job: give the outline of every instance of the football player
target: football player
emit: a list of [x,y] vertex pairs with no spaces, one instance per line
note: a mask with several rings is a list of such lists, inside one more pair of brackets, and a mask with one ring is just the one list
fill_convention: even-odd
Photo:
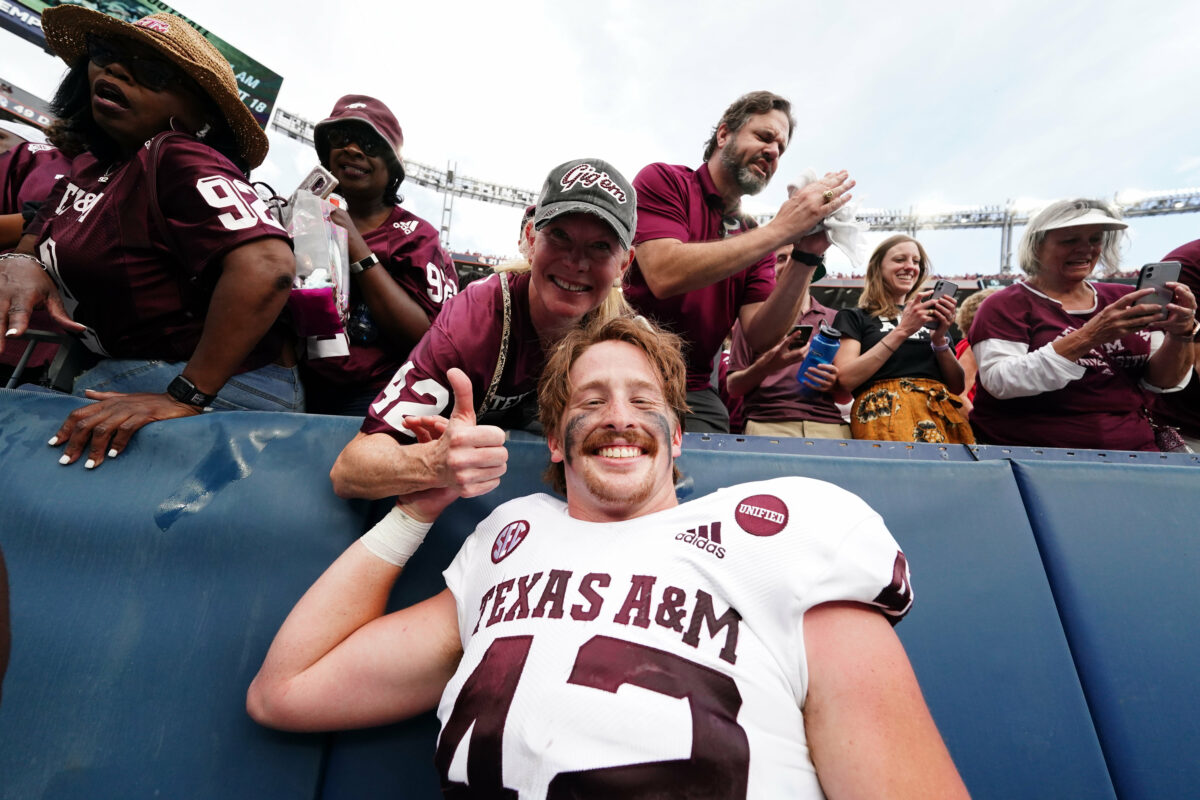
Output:
[[[540,493],[504,503],[476,527],[445,574],[447,589],[422,603],[384,616],[389,591],[434,518],[458,493],[449,487],[402,497],[390,515],[346,551],[302,598],[283,625],[248,693],[247,710],[262,724],[303,731],[384,724],[436,707],[443,726],[434,758],[447,794],[465,790],[473,796],[749,798],[890,797],[966,797],[966,791],[931,718],[893,625],[912,603],[905,558],[877,515],[856,496],[819,481],[789,477],[734,486],[680,505],[674,490],[674,463],[681,450],[686,371],[677,340],[638,318],[622,317],[569,333],[549,359],[538,394],[552,462],[547,475],[567,500]],[[457,399],[449,427],[474,424],[469,384],[457,370],[451,377]],[[440,417],[409,421],[427,436],[439,435]]]

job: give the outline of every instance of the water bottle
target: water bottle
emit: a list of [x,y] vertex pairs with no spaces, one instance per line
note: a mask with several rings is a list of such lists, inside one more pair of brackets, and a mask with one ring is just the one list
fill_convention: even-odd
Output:
[[800,385],[800,392],[802,396],[808,397],[818,392],[815,386],[805,379],[805,375],[808,369],[814,365],[831,363],[840,345],[841,332],[822,322],[817,335],[812,338],[807,355],[797,370],[796,378]]

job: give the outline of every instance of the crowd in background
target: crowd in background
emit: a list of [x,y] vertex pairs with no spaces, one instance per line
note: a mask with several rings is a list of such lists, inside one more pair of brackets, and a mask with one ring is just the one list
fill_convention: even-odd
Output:
[[[266,157],[268,140],[241,103],[225,63],[203,38],[161,14],[120,29],[69,13],[51,17],[46,40],[70,68],[53,102],[59,118],[49,132],[6,122],[0,168],[0,300],[7,341],[0,358],[10,373],[24,352],[26,330],[47,330],[75,340],[81,369],[68,389],[95,402],[72,413],[52,439],[67,464],[84,457],[89,468],[120,454],[144,424],[209,410],[299,410],[364,417],[361,439],[384,430],[397,445],[417,444],[403,418],[428,412],[449,415],[456,387],[447,375],[456,366],[468,376],[480,415],[503,427],[537,429],[533,390],[544,353],[566,324],[627,307],[682,337],[688,368],[689,432],[1142,450],[1183,449],[1197,442],[1193,289],[1200,285],[1194,242],[1167,257],[1183,263],[1181,278],[1156,293],[1094,279],[1118,274],[1123,222],[1117,209],[1101,201],[1061,200],[1030,219],[1019,251],[1024,280],[968,297],[964,286],[933,296],[930,257],[917,239],[897,234],[875,248],[856,308],[827,308],[812,297],[811,284],[825,275],[824,256],[855,182],[843,171],[794,187],[773,220],[761,226],[741,211],[741,199],[768,185],[795,130],[789,102],[766,91],[738,98],[714,128],[699,167],[650,163],[630,182],[601,159],[579,159],[555,169],[517,232],[521,261],[496,267],[485,288],[467,292],[433,225],[402,208],[403,132],[391,109],[370,96],[347,94],[315,128],[315,159],[333,175],[344,204],[332,218],[347,233],[350,279],[344,332],[315,341],[295,335],[285,305],[295,272],[287,233],[249,182],[249,171]],[[610,277],[592,252],[576,253],[583,230],[566,230],[541,211],[570,182],[598,191],[577,209],[621,230]],[[24,365],[26,385],[48,374],[55,345],[40,342]],[[837,353],[810,367],[814,344],[833,340]]]

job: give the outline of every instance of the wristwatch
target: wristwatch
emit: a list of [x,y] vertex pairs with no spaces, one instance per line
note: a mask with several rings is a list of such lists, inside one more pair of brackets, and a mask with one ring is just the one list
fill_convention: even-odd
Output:
[[210,395],[201,391],[186,377],[181,374],[173,379],[167,388],[167,393],[176,400],[182,403],[202,408],[208,407],[216,398],[215,394]]
[[379,264],[380,261],[377,255],[372,253],[358,261],[349,263],[349,271],[353,274],[359,274]]
[[824,257],[802,251],[798,249],[793,249],[790,256],[795,260],[807,266],[817,267],[824,264]]

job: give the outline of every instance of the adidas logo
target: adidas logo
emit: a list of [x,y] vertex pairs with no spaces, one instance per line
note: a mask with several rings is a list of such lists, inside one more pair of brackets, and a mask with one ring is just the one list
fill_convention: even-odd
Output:
[[698,527],[676,535],[675,539],[694,546],[706,552],[713,554],[719,559],[723,559],[726,551],[721,544],[721,524],[719,520],[707,525],[702,525]]

